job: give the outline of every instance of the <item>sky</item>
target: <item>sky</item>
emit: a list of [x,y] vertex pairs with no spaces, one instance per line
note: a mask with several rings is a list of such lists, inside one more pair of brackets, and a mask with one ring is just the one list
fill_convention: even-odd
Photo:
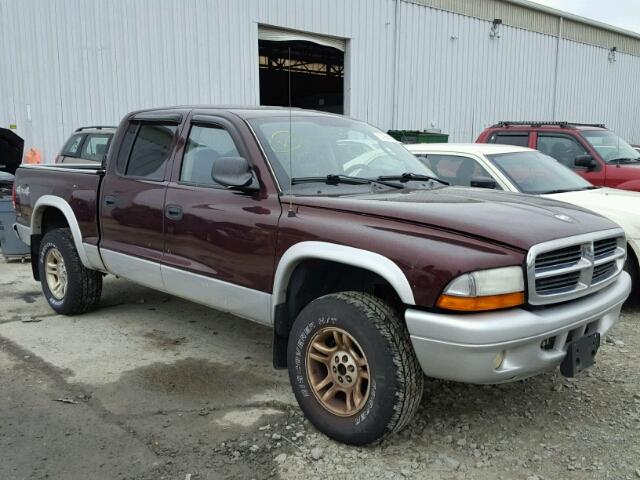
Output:
[[532,0],[535,2],[554,8],[603,22],[618,27],[640,33],[640,0]]

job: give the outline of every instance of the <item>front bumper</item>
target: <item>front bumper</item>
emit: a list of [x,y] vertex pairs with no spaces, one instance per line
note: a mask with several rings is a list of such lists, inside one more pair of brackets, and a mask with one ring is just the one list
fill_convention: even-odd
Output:
[[[428,376],[462,382],[488,384],[509,382],[535,375],[558,366],[566,355],[566,345],[569,340],[597,332],[603,337],[618,319],[622,305],[630,293],[631,281],[628,273],[622,272],[617,280],[607,288],[586,297],[562,304],[531,310],[518,308],[501,311],[471,314],[455,314],[435,313],[409,309],[404,314],[415,352],[424,372]],[[499,366],[495,367],[499,354],[504,356]]]

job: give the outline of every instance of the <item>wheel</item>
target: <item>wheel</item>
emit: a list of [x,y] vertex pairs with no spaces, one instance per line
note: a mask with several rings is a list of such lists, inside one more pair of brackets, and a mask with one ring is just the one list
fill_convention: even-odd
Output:
[[383,301],[369,294],[358,292],[342,292],[321,297],[308,304],[297,317],[290,333],[287,352],[290,379],[295,396],[306,417],[324,434],[343,443],[361,445],[377,441],[405,427],[418,409],[423,389],[424,377],[416,357],[406,328],[398,313]]
[[83,266],[74,244],[71,232],[67,227],[48,231],[41,241],[38,263],[41,283],[44,295],[52,309],[58,313],[68,315],[73,315],[86,312],[94,308],[98,305],[102,289],[102,273],[90,270]]

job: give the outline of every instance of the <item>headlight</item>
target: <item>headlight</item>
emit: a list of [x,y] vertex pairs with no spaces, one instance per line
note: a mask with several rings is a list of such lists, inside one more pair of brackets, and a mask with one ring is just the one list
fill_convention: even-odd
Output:
[[444,309],[463,311],[483,311],[507,308],[525,304],[523,267],[513,266],[467,273],[452,280],[437,301],[437,306]]

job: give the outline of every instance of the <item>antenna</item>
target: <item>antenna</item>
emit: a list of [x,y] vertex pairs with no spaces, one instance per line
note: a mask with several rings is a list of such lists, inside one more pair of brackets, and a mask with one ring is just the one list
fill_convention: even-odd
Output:
[[289,204],[288,217],[294,217],[295,215],[292,204],[292,183],[293,175],[292,164],[293,166],[292,157],[292,107],[291,84],[291,48],[289,45],[288,50],[288,99],[289,121],[289,138],[288,142],[289,150]]

